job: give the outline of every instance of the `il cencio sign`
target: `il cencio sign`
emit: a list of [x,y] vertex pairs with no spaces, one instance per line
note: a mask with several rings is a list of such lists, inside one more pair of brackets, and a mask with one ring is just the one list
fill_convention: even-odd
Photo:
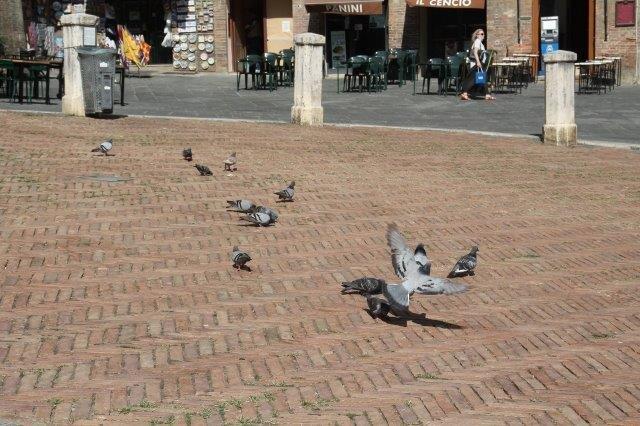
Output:
[[455,8],[478,9],[485,9],[485,0],[406,0],[406,3],[411,7],[417,6],[422,7],[447,8]]

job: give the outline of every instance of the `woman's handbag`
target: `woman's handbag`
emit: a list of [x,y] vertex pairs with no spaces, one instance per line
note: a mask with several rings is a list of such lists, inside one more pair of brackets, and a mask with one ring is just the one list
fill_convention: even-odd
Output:
[[480,68],[475,74],[475,78],[474,83],[479,86],[483,86],[486,84],[487,76],[487,72],[482,70],[482,68]]

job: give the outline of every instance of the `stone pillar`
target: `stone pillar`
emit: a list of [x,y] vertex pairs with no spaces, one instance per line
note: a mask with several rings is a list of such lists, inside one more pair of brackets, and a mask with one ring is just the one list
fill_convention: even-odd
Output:
[[61,18],[61,24],[63,28],[64,58],[64,66],[63,70],[65,83],[65,94],[62,99],[62,112],[68,115],[85,116],[85,111],[80,64],[76,48],[86,45],[96,45],[96,29],[99,17],[82,13],[65,14]]
[[545,84],[545,123],[543,128],[544,142],[567,146],[575,146],[577,142],[577,127],[575,121],[575,74],[574,67],[577,57],[577,53],[560,50],[553,53],[547,54],[543,57],[546,69]]
[[294,102],[291,112],[291,120],[293,124],[310,125],[323,125],[323,108],[321,104],[322,93],[323,49],[325,42],[325,37],[321,35],[312,33],[303,33],[294,36],[295,52]]

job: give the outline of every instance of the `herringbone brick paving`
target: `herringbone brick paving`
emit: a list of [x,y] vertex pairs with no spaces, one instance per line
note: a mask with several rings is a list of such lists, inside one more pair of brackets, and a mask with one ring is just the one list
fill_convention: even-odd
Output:
[[[630,151],[580,148],[568,150],[523,141],[389,130],[342,129],[138,119],[96,120],[1,113],[0,150],[0,418],[26,424],[38,423],[315,424],[573,424],[596,423],[637,424],[640,420],[640,264],[640,156]],[[368,275],[394,280],[384,236],[386,223],[396,221],[412,243],[424,241],[434,262],[433,274],[444,276],[455,260],[475,243],[481,245],[477,276],[463,279],[472,289],[458,296],[414,296],[411,310],[427,313],[425,320],[381,322],[369,318],[362,297],[339,295],[340,281]],[[280,223],[270,228],[241,227],[236,214],[225,211],[226,199],[245,197],[280,210]],[[251,252],[253,273],[234,271],[228,258],[235,243]],[[214,169],[214,177],[200,177],[180,153],[191,145],[196,159]],[[275,205],[273,191],[296,179],[296,202]],[[114,158],[97,157],[88,151],[107,135],[115,138]],[[230,151],[238,151],[240,170],[229,177],[220,163]],[[121,176],[119,183],[96,179],[107,176]]]

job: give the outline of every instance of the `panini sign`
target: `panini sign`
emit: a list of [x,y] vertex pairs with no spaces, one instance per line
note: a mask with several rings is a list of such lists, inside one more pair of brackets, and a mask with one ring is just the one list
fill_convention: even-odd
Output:
[[378,1],[354,1],[348,2],[344,1],[329,0],[325,3],[318,0],[309,0],[304,3],[308,12],[316,12],[332,14],[359,15],[375,15],[384,13],[382,4],[382,0]]
[[418,6],[422,7],[445,8],[477,9],[485,9],[485,0],[406,0],[407,5],[411,7]]

